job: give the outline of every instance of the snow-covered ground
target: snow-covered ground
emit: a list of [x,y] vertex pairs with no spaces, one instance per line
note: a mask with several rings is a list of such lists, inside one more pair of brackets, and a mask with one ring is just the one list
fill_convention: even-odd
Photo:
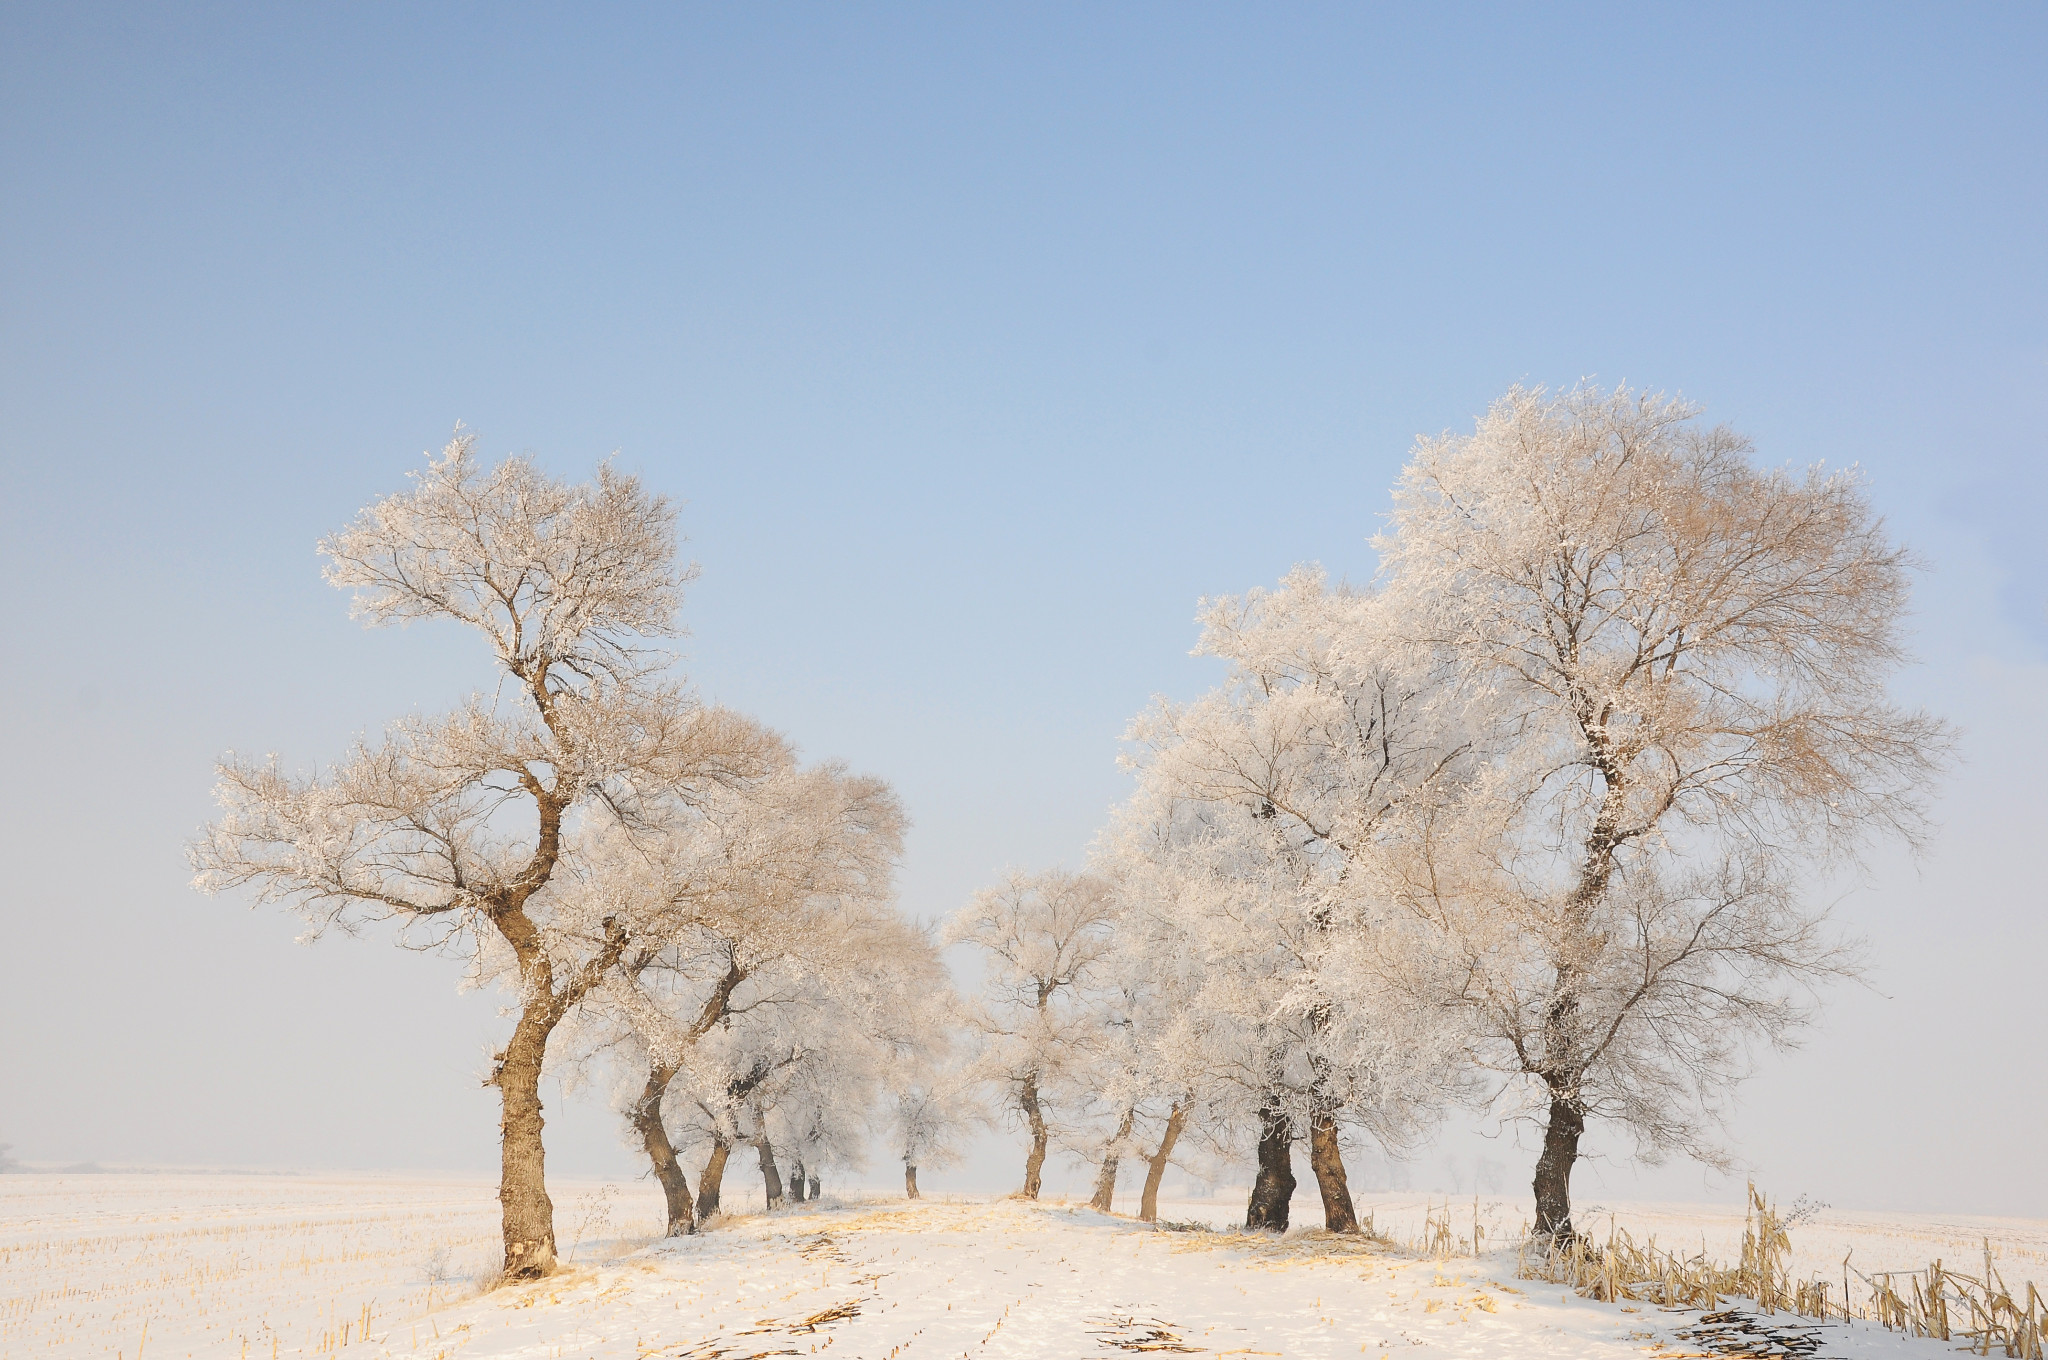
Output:
[[[494,1270],[500,1248],[495,1183],[485,1178],[167,1174],[30,1174],[0,1175],[0,1357],[183,1357],[325,1354],[344,1335],[359,1338],[366,1315],[376,1336],[476,1291],[475,1281]],[[553,1184],[561,1244],[581,1261],[649,1240],[661,1230],[660,1199],[643,1185]]]
[[[821,1354],[877,1360],[962,1356],[1073,1357],[1145,1350],[1279,1356],[1583,1357],[1702,1354],[1686,1314],[1604,1305],[1514,1278],[1511,1250],[1437,1261],[1299,1233],[1281,1241],[1202,1231],[1159,1231],[1069,1205],[959,1200],[836,1202],[731,1218],[693,1239],[657,1243],[659,1197],[648,1185],[557,1185],[558,1225],[570,1268],[540,1285],[476,1294],[496,1252],[496,1207],[488,1181],[463,1179],[137,1175],[0,1177],[0,1355],[117,1357],[329,1355],[458,1357],[680,1357],[690,1360]],[[1907,1268],[1938,1254],[1965,1261],[1992,1235],[2009,1278],[2048,1275],[2031,1267],[2048,1251],[2048,1222],[1828,1213],[1794,1234],[1802,1256]],[[1620,1225],[1719,1248],[1741,1228],[1739,1212],[1670,1205],[1613,1205]],[[1953,1353],[1941,1344],[1835,1327],[1822,1330],[1821,1355],[1930,1356]],[[1396,1240],[1416,1237],[1445,1200],[1369,1195],[1360,1204]],[[1241,1209],[1228,1201],[1165,1201],[1165,1218],[1227,1226]],[[1477,1208],[1488,1239],[1504,1240],[1521,1222],[1517,1201],[1481,1198]],[[1470,1235],[1471,1199],[1449,1203],[1452,1231]]]

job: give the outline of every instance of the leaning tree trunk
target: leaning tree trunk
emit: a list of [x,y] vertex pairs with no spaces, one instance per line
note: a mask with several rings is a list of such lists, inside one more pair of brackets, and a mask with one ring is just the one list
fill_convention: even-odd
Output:
[[1535,1234],[1563,1242],[1574,1237],[1570,1203],[1570,1176],[1584,1129],[1585,1112],[1577,1100],[1553,1086],[1542,1150],[1537,1161],[1533,1186],[1536,1203]]
[[662,1099],[676,1069],[665,1065],[657,1065],[651,1069],[642,1093],[632,1108],[629,1118],[639,1135],[665,1199],[667,1217],[666,1236],[673,1237],[695,1233],[695,1225],[690,1188],[661,1117]]
[[1171,1110],[1157,1150],[1150,1159],[1142,1193],[1139,1217],[1143,1222],[1156,1222],[1158,1193],[1175,1144],[1182,1130],[1187,1114],[1186,1103],[1176,1103]]
[[[584,963],[559,992],[537,929],[517,904],[501,909],[490,918],[518,960],[520,978],[528,997],[509,1042],[498,1058],[487,1084],[497,1086],[501,1096],[501,1206],[505,1280],[528,1280],[551,1274],[557,1263],[552,1203],[545,1186],[544,1123],[540,1087],[547,1043],[553,1029],[595,984],[616,965],[628,938],[612,917],[603,919],[606,944],[598,954]],[[559,810],[543,805],[541,831],[542,853],[551,865],[559,831]]]
[[731,1150],[731,1143],[716,1138],[701,1178],[697,1206],[697,1219],[703,1220],[719,1212],[723,1173]]
[[1031,1133],[1031,1142],[1026,1161],[1022,1194],[1025,1199],[1038,1200],[1042,1183],[1042,1169],[1047,1153],[1048,1133],[1041,1106],[1035,1074],[1025,1078],[1019,1097],[1021,1108],[1026,1115]]
[[1106,1214],[1112,1212],[1113,1199],[1120,1161],[1120,1150],[1130,1135],[1134,1120],[1135,1108],[1127,1108],[1114,1139],[1099,1171],[1091,1201],[1091,1208]]
[[917,1169],[915,1165],[905,1162],[905,1173],[906,1197],[912,1200],[921,1199],[917,1179]]
[[1246,1223],[1246,1229],[1285,1233],[1288,1227],[1290,1202],[1296,1183],[1291,1164],[1292,1129],[1286,1112],[1268,1107],[1260,1112],[1261,1132],[1258,1148],[1258,1171],[1250,1194]]
[[774,1208],[783,1202],[783,1189],[770,1140],[764,1129],[756,1141],[761,1171],[764,1179],[766,1194],[765,1208]]
[[1358,1233],[1359,1226],[1350,1194],[1333,1116],[1324,1112],[1314,1117],[1310,1124],[1310,1163],[1318,1183],[1324,1209],[1326,1230],[1338,1233]]

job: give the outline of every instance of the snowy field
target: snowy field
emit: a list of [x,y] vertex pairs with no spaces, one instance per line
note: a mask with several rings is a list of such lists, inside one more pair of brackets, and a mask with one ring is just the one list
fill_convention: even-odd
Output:
[[[829,1353],[872,1360],[951,1356],[1075,1357],[1137,1351],[1278,1356],[1584,1357],[1703,1354],[1699,1341],[1681,1335],[1691,1315],[1594,1303],[1516,1279],[1511,1249],[1437,1260],[1296,1234],[1281,1242],[1206,1231],[1158,1231],[1068,1205],[935,1199],[826,1203],[731,1218],[693,1240],[658,1243],[659,1197],[649,1185],[557,1184],[558,1229],[570,1268],[541,1285],[477,1294],[498,1250],[494,1186],[482,1179],[30,1174],[0,1177],[0,1355],[167,1360],[206,1356],[665,1357],[700,1360]],[[1979,1260],[1988,1235],[2009,1280],[2048,1281],[2048,1221],[1824,1213],[1793,1235],[1801,1261],[1836,1276],[1845,1250],[1866,1270]],[[1732,1256],[1740,1212],[1695,1206],[1615,1204],[1620,1226]],[[1474,1201],[1366,1195],[1359,1206],[1396,1242],[1419,1239],[1431,1212],[1469,1239]],[[1821,1356],[1951,1355],[1942,1344],[1836,1327],[1820,1330]],[[1228,1228],[1242,1204],[1221,1200],[1162,1202],[1164,1218]],[[1487,1240],[1506,1242],[1527,1214],[1521,1202],[1481,1197],[1476,1209]],[[1295,1201],[1296,1222],[1317,1221],[1307,1195]],[[1581,1214],[1583,1228],[1605,1231],[1605,1212]]]
[[[0,1175],[0,1356],[155,1356],[324,1355],[347,1337],[384,1336],[457,1299],[470,1297],[500,1259],[496,1182],[481,1177],[454,1179],[177,1174]],[[661,1230],[659,1197],[640,1184],[613,1187],[571,1182],[552,1185],[562,1246],[580,1262],[648,1241]]]

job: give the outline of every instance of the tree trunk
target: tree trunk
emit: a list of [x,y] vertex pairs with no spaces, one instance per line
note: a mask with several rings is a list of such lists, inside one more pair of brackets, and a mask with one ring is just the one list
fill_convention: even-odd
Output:
[[812,1173],[809,1177],[809,1191],[808,1198],[815,1203],[821,1195],[821,1180],[819,1176]]
[[805,1202],[805,1170],[801,1160],[797,1160],[792,1167],[788,1183],[788,1200],[799,1203]]
[[1591,913],[1608,888],[1615,872],[1628,796],[1623,771],[1615,763],[1603,719],[1588,710],[1579,713],[1580,726],[1594,757],[1592,765],[1604,783],[1601,807],[1588,837],[1579,879],[1566,903],[1572,936],[1555,962],[1551,1000],[1543,1020],[1542,1065],[1533,1071],[1544,1078],[1550,1099],[1543,1144],[1535,1169],[1536,1235],[1560,1244],[1576,1237],[1571,1219],[1570,1178],[1585,1124],[1585,1110],[1578,1083],[1583,1076],[1584,1039],[1580,1032],[1580,979],[1604,948],[1604,937],[1591,931]]
[[905,1170],[906,1198],[913,1200],[921,1198],[917,1181],[917,1167],[906,1162]]
[[764,1180],[766,1192],[765,1208],[774,1208],[783,1202],[783,1189],[769,1138],[764,1130],[756,1140],[760,1166]]
[[1145,1222],[1156,1222],[1158,1192],[1173,1149],[1182,1130],[1187,1112],[1186,1103],[1176,1103],[1171,1110],[1157,1150],[1150,1159],[1142,1193],[1139,1218]]
[[1326,1113],[1312,1119],[1310,1127],[1310,1162],[1317,1180],[1324,1208],[1326,1229],[1332,1232],[1354,1234],[1360,1231],[1349,1189],[1333,1116]]
[[1113,1199],[1119,1167],[1121,1150],[1130,1135],[1135,1115],[1134,1107],[1126,1110],[1114,1139],[1105,1157],[1098,1175],[1091,1200],[1091,1208],[1106,1214],[1112,1212]]
[[1569,1241],[1574,1235],[1571,1217],[1569,1181],[1584,1128],[1584,1112],[1577,1103],[1553,1089],[1542,1150],[1537,1161],[1533,1186],[1536,1203],[1535,1233],[1560,1242]]
[[720,1199],[723,1174],[732,1145],[724,1141],[715,1141],[701,1178],[697,1206],[697,1217],[701,1221],[720,1211]]
[[539,1090],[546,1040],[554,1022],[555,999],[551,992],[526,1006],[491,1080],[501,1092],[501,1205],[505,1279],[512,1280],[534,1279],[550,1274],[556,1265],[556,1246],[551,1201],[545,1186],[542,1103]]
[[661,1116],[661,1107],[666,1088],[676,1071],[673,1067],[658,1065],[651,1069],[642,1094],[631,1110],[630,1119],[641,1139],[665,1198],[667,1218],[666,1235],[672,1237],[687,1235],[696,1232],[689,1184],[675,1153]]
[[1027,1118],[1031,1133],[1031,1143],[1027,1156],[1022,1196],[1033,1201],[1039,1198],[1042,1182],[1042,1168],[1046,1157],[1048,1133],[1041,1108],[1035,1074],[1025,1079],[1020,1094],[1020,1105]]
[[[505,1280],[530,1280],[552,1273],[557,1263],[552,1203],[546,1189],[540,1082],[549,1035],[567,1013],[618,962],[628,936],[612,917],[604,918],[605,947],[579,968],[562,990],[557,991],[552,966],[539,940],[539,933],[519,905],[523,897],[493,913],[491,920],[514,953],[527,998],[513,1033],[487,1081],[501,1093],[501,1206]],[[542,797],[540,842],[533,864],[544,866],[537,882],[544,882],[553,864],[559,835],[560,807]]]
[[1246,1229],[1284,1233],[1288,1228],[1290,1202],[1296,1183],[1291,1164],[1292,1131],[1289,1118],[1284,1112],[1269,1108],[1261,1111],[1261,1134],[1258,1146],[1258,1172],[1249,1198]]
[[1092,1209],[1105,1214],[1111,1213],[1120,1160],[1118,1153],[1110,1152],[1105,1157],[1097,1176],[1090,1203]]

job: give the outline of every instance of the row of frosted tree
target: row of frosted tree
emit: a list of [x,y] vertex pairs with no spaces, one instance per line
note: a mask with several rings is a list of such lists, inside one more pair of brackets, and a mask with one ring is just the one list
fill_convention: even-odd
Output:
[[1272,588],[1203,603],[1200,651],[1228,668],[1222,684],[1191,703],[1156,702],[1126,733],[1136,789],[1097,840],[1089,873],[1013,876],[952,921],[950,938],[979,944],[988,961],[977,1066],[1030,1136],[1023,1192],[1035,1195],[1048,1143],[1097,1159],[1096,1205],[1106,1208],[1124,1158],[1146,1163],[1141,1213],[1150,1218],[1164,1165],[1191,1134],[1222,1155],[1256,1163],[1246,1225],[1284,1230],[1302,1142],[1330,1230],[1357,1231],[1342,1149],[1361,1140],[1398,1154],[1459,1102],[1526,1119],[1539,1143],[1533,1183],[1538,1233],[1570,1235],[1570,1177],[1590,1120],[1623,1133],[1641,1156],[1726,1160],[1715,1134],[1751,1050],[1797,1037],[1820,983],[1856,972],[1856,949],[1808,899],[1879,837],[1920,838],[1928,788],[1951,746],[1944,724],[1891,702],[1884,683],[1899,662],[1909,560],[1885,535],[1854,472],[1759,470],[1745,440],[1676,400],[1587,389],[1509,392],[1468,435],[1421,441],[1396,490],[1371,587],[1335,586],[1303,567]]
[[[291,903],[318,927],[393,920],[408,943],[452,949],[511,995],[512,1032],[487,1075],[501,1097],[505,1271],[512,1278],[546,1273],[556,1251],[541,1143],[543,1073],[609,1090],[664,1192],[672,1234],[717,1211],[730,1155],[755,1158],[769,1203],[818,1194],[822,1174],[856,1166],[878,1131],[904,1163],[907,1192],[991,1118],[1023,1133],[1027,1198],[1056,1152],[1094,1169],[1094,1204],[1108,1210],[1122,1172],[1142,1168],[1141,1216],[1154,1218],[1162,1176],[1175,1159],[1256,1165],[1246,1225],[1285,1229],[1301,1143],[1331,1230],[1357,1231],[1344,1150],[1409,1151],[1453,1105],[1482,1105],[1535,1131],[1536,1231],[1570,1235],[1570,1177],[1590,1120],[1610,1126],[1643,1155],[1724,1160],[1716,1132],[1752,1051],[1797,1038],[1822,983],[1856,973],[1855,944],[1811,904],[1820,886],[1886,837],[1917,845],[1951,734],[1940,721],[1891,701],[1911,560],[1888,538],[1854,472],[1758,468],[1746,441],[1675,399],[1584,388],[1510,391],[1467,434],[1419,441],[1376,545],[1382,568],[1370,586],[1335,585],[1305,566],[1272,588],[1203,603],[1199,652],[1222,663],[1222,683],[1191,703],[1155,702],[1126,734],[1134,789],[1097,838],[1085,870],[1005,875],[932,935],[903,919],[893,896],[906,819],[888,785],[833,764],[804,766],[782,736],[679,685],[668,649],[684,584],[670,505],[612,469],[569,487],[517,459],[487,469],[463,433],[423,473],[322,544],[328,575],[372,624],[452,617],[490,641],[499,683],[440,717],[403,719],[326,770],[294,777],[270,760],[223,763],[220,818],[193,848],[201,884]],[[971,946],[982,985],[957,1000],[938,952]]]

